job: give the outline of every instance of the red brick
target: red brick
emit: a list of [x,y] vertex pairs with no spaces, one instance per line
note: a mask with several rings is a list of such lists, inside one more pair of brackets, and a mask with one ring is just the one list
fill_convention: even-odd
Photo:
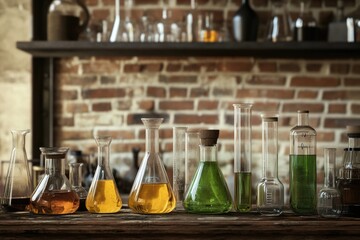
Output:
[[[351,112],[355,114],[360,114],[360,104],[352,104],[351,107]],[[359,123],[360,125],[360,121],[359,119]]]
[[327,128],[340,128],[345,130],[347,125],[359,125],[360,121],[359,118],[349,118],[342,117],[338,118],[326,118],[324,123],[324,127]]
[[158,72],[162,71],[163,68],[163,64],[159,63],[151,63],[149,64],[141,64],[140,67],[140,72]]
[[82,113],[89,112],[89,108],[88,104],[84,103],[69,103],[67,104],[66,105],[66,112],[71,113]]
[[86,6],[89,6],[87,7],[92,6],[97,6],[99,1],[100,0],[86,0],[85,2]]
[[97,112],[104,112],[111,111],[112,107],[111,108],[111,103],[107,103],[109,102],[105,103],[94,103],[92,106],[92,111]]
[[199,64],[187,64],[189,65],[184,65],[183,67],[183,71],[186,72],[200,72],[201,68],[201,65]]
[[296,112],[297,110],[304,109],[308,110],[311,112],[322,113],[324,110],[324,104],[315,104],[309,103],[284,103],[283,106],[283,112]]
[[190,92],[190,96],[194,98],[199,97],[205,97],[209,96],[209,90],[204,88],[192,88]]
[[101,130],[97,132],[97,135],[102,136],[109,136],[113,138],[113,140],[116,139],[121,139],[119,140],[128,139],[134,139],[135,137],[135,132],[132,130]]
[[279,71],[284,72],[300,72],[301,69],[298,63],[280,63],[279,66]]
[[125,89],[107,88],[99,88],[97,89],[89,89],[83,90],[82,94],[83,98],[88,99],[95,99],[114,98],[122,98],[126,96],[126,92]]
[[218,97],[232,97],[234,94],[235,89],[233,88],[215,87],[217,88],[214,88],[212,92],[213,96]]
[[237,98],[258,98],[285,99],[293,99],[294,97],[295,92],[292,90],[287,90],[269,89],[265,90],[257,89],[241,89],[237,91]]
[[217,110],[219,105],[219,101],[213,100],[200,100],[198,104],[198,110]]
[[154,110],[155,104],[153,100],[142,100],[138,102],[138,105],[139,109],[143,110],[150,111]]
[[329,104],[329,108],[328,112],[331,113],[344,113],[345,115],[346,111],[346,104],[341,104],[331,103],[333,104]]
[[171,89],[170,87],[170,96],[171,98],[180,97],[186,97],[187,95],[187,89],[185,88],[176,88],[172,87]]
[[161,75],[159,79],[159,82],[164,83],[185,83],[183,84],[192,83],[196,83],[197,81],[197,76],[191,76],[187,75],[183,76],[179,75],[167,76]]
[[100,83],[105,85],[106,84],[115,84],[116,82],[116,77],[112,76],[101,76],[100,81]]
[[257,75],[253,76],[249,79],[245,81],[249,84],[256,85],[267,85],[265,86],[274,85],[285,85],[286,81],[286,77],[279,75],[281,76],[266,76]]
[[57,100],[74,100],[78,99],[78,94],[76,90],[61,90],[59,91],[60,90],[56,91],[55,98]]
[[323,94],[323,99],[326,100],[359,100],[360,98],[360,91],[352,91],[340,90],[338,91],[325,91]]
[[136,64],[126,64],[124,67],[124,73],[136,73],[140,72],[140,65]]
[[318,96],[318,91],[311,91],[307,90],[309,91],[299,91],[297,95],[297,98],[308,99],[316,99]]
[[162,110],[190,110],[194,109],[194,102],[192,101],[161,101],[159,104],[159,109]]
[[155,97],[162,98],[166,97],[166,89],[162,87],[148,87],[147,90],[147,96],[151,97]]
[[120,110],[121,111],[126,110],[130,110],[132,105],[132,101],[127,99],[121,101],[117,101],[116,106],[116,110]]
[[107,60],[109,61],[96,61],[89,63],[83,63],[83,72],[87,74],[116,74],[120,71],[120,67],[118,63],[111,61]]
[[60,86],[64,85],[79,86],[90,86],[96,84],[97,80],[97,78],[95,75],[91,76],[75,76],[67,74],[58,74],[57,76],[57,80],[60,82],[56,83]]
[[320,78],[313,77],[300,76],[296,77],[293,77],[291,80],[291,86],[296,87],[331,87],[338,86],[340,85],[340,81],[338,78],[326,77],[318,77]]
[[134,0],[134,5],[159,5],[159,1],[161,0]]
[[348,74],[350,71],[350,65],[348,64],[341,64],[337,63],[335,64],[331,64],[330,67],[330,73],[333,74]]
[[180,71],[182,66],[181,64],[177,64],[169,63],[166,68],[166,71],[169,72],[178,72]]
[[199,115],[193,114],[175,114],[174,119],[174,124],[218,124],[219,122],[218,115],[214,115],[208,114],[210,115],[204,114]]
[[360,86],[360,78],[345,78],[345,86],[353,86],[357,87]]
[[227,72],[247,72],[251,71],[253,67],[253,63],[249,61],[242,61],[240,62],[234,61],[230,62],[223,62],[219,63],[217,67],[218,71]]
[[100,21],[104,19],[109,19],[110,15],[110,13],[109,9],[95,9],[92,11],[91,18],[93,21],[97,21],[96,20]]
[[56,117],[55,119],[54,126],[59,127],[69,127],[74,126],[74,117]]
[[59,139],[63,141],[68,140],[84,140],[91,139],[93,138],[91,129],[87,131],[75,130],[67,130],[61,129],[61,131],[56,130],[55,133],[56,139]]
[[258,62],[257,64],[260,71],[263,72],[277,72],[277,63],[275,62]]
[[323,66],[323,65],[319,63],[320,64],[316,63],[310,63],[306,64],[306,71],[309,72],[313,73],[316,72],[320,72]]
[[359,74],[360,74],[360,64],[354,64],[352,67],[352,73]]

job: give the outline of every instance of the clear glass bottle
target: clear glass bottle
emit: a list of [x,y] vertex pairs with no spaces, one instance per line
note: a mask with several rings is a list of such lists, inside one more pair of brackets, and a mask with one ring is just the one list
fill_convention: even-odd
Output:
[[242,3],[239,9],[235,14],[233,18],[233,32],[235,40],[235,41],[239,42],[248,41],[256,41],[257,37],[259,21],[258,17],[255,11],[251,8],[250,4],[250,0],[242,0]]
[[337,186],[339,190],[342,197],[342,201],[343,207],[342,215],[356,217],[360,217],[360,126],[347,126],[348,144],[348,148],[344,148],[343,164],[340,170],[339,175],[337,181]]
[[298,111],[298,123],[290,132],[290,186],[290,205],[292,210],[297,214],[303,215],[316,214],[317,196],[317,179],[316,156],[316,131],[309,124],[309,111]]
[[32,194],[33,188],[32,182],[27,155],[25,147],[25,140],[26,134],[30,132],[29,130],[11,130],[12,138],[12,148],[9,165],[5,181],[4,192],[3,198],[1,204],[5,211],[22,211],[26,210],[30,202],[30,195]]
[[30,198],[30,212],[37,214],[43,214],[58,215],[74,213],[78,208],[80,202],[79,197],[76,192],[72,190],[71,185],[65,174],[65,158],[69,148],[40,148],[42,154],[45,158],[45,174]]
[[342,210],[342,206],[340,193],[338,189],[336,188],[335,183],[336,156],[336,148],[324,148],[324,184],[323,188],[319,191],[317,209],[319,215],[326,218],[336,218],[340,217]]
[[214,24],[214,19],[213,21],[214,16],[213,13],[207,13],[205,16],[204,26],[203,27],[201,31],[201,41],[204,42],[218,42],[218,32],[215,27]]
[[185,134],[185,186],[184,193],[185,195],[190,186],[192,180],[198,167],[200,158],[200,143],[201,145],[199,134],[201,129],[193,128],[188,128]]
[[113,138],[106,136],[96,136],[95,139],[98,149],[98,163],[86,200],[86,207],[89,212],[94,213],[115,213],[120,211],[122,207],[122,201],[119,193],[113,176],[109,165],[110,157],[110,144]]
[[82,171],[83,163],[70,163],[69,166],[69,180],[72,187],[72,190],[76,192],[78,195],[80,200],[80,204],[78,210],[79,211],[87,211],[85,203],[86,202],[87,192],[83,186],[82,185]]
[[251,121],[251,112],[252,104],[248,103],[243,103],[239,104],[234,104],[234,172],[234,188],[235,197],[234,202],[235,210],[239,212],[248,212],[251,210],[252,200],[252,181],[251,166],[252,154]]
[[264,114],[262,117],[262,149],[263,171],[263,176],[261,180],[257,186],[257,208],[260,214],[266,216],[277,216],[281,215],[283,210],[284,204],[284,186],[278,178],[278,116],[268,116]]
[[136,213],[147,214],[161,214],[170,212],[176,207],[176,199],[170,183],[164,166],[159,154],[159,128],[163,120],[162,118],[141,118],[142,121],[146,128],[146,152],[139,169],[129,196],[128,205],[131,210]]
[[186,142],[185,144],[186,133],[187,127],[173,127],[173,190],[177,201],[176,208],[179,209],[183,207],[183,202],[185,191],[185,150]]
[[230,211],[232,207],[232,198],[226,182],[217,162],[217,141],[219,134],[219,130],[200,130],[200,137],[201,141],[200,150],[200,162],[197,170],[185,197],[184,204],[185,211],[192,213],[211,214],[217,214],[226,213]]
[[272,6],[272,15],[269,27],[268,38],[267,36],[268,40],[269,40],[273,42],[290,41],[292,40],[291,19],[288,13],[287,8],[286,0],[271,0]]

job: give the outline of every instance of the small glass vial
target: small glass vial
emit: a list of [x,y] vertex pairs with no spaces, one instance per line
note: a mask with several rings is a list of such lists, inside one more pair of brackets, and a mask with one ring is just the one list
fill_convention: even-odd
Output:
[[70,163],[69,166],[69,180],[73,190],[77,193],[80,199],[80,205],[78,209],[78,211],[87,211],[85,204],[87,196],[87,192],[82,185],[82,171],[83,163]]
[[257,207],[258,211],[261,215],[268,216],[277,216],[281,215],[283,210],[284,204],[284,188],[282,183],[278,178],[278,116],[270,116],[262,115],[262,149],[263,171],[263,176],[261,180],[257,186]]
[[309,124],[309,111],[298,111],[298,123],[290,132],[290,204],[291,208],[296,214],[307,215],[316,214],[317,196],[317,179],[316,156],[316,132]]
[[13,212],[20,211],[26,211],[30,202],[30,195],[32,194],[33,188],[27,156],[25,145],[26,134],[30,132],[29,130],[11,130],[12,138],[12,148],[9,165],[5,181],[4,194],[1,204],[5,211]]
[[340,193],[335,185],[335,179],[336,157],[336,148],[325,148],[324,151],[324,187],[320,191],[318,196],[318,200],[317,209],[319,215],[326,218],[336,218],[340,217],[342,210],[342,206]]
[[235,188],[234,190],[235,196],[234,205],[236,211],[241,212],[248,212],[251,210],[252,200],[252,186],[251,161],[252,153],[251,149],[252,145],[251,138],[251,112],[252,104],[248,103],[243,103],[239,104],[234,104],[234,172],[234,183]]
[[110,153],[110,144],[113,138],[106,136],[96,136],[95,139],[98,149],[98,163],[86,200],[86,207],[89,212],[94,213],[115,213],[119,212],[122,207],[122,201],[109,165]]
[[200,130],[200,137],[201,141],[200,150],[200,162],[197,170],[185,197],[184,203],[184,207],[187,212],[205,214],[220,214],[229,212],[232,207],[232,198],[226,182],[217,162],[217,141],[219,134],[219,130]]
[[128,205],[133,212],[143,214],[163,214],[171,212],[176,206],[176,199],[169,180],[164,166],[159,154],[159,128],[163,120],[162,118],[141,118],[142,121],[146,128],[146,153],[143,159],[133,185],[129,196]]
[[45,174],[41,181],[33,193],[30,199],[30,212],[37,214],[41,214],[58,215],[74,213],[79,207],[80,201],[79,197],[76,192],[72,190],[71,185],[65,174],[65,158],[68,148],[40,148],[42,154],[45,158]]
[[180,209],[183,208],[183,202],[185,191],[185,144],[185,140],[187,127],[174,127],[173,130],[173,190],[177,201],[176,205],[176,209]]

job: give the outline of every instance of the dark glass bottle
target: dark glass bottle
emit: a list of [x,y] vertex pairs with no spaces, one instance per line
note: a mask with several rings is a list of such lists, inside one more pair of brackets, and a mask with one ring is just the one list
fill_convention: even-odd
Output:
[[259,21],[258,16],[254,10],[251,7],[249,1],[251,0],[242,0],[242,4],[238,11],[235,14],[233,18],[233,32],[235,41],[239,42],[248,41],[255,41],[257,40],[257,36]]

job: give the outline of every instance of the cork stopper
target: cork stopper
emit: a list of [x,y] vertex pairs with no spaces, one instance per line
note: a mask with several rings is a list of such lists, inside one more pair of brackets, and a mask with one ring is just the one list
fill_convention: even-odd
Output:
[[347,135],[350,137],[354,137],[359,138],[360,136],[360,125],[357,125],[353,126],[347,126]]
[[219,130],[202,130],[201,129],[200,134],[201,145],[206,146],[213,146],[217,144],[217,140],[219,136]]

